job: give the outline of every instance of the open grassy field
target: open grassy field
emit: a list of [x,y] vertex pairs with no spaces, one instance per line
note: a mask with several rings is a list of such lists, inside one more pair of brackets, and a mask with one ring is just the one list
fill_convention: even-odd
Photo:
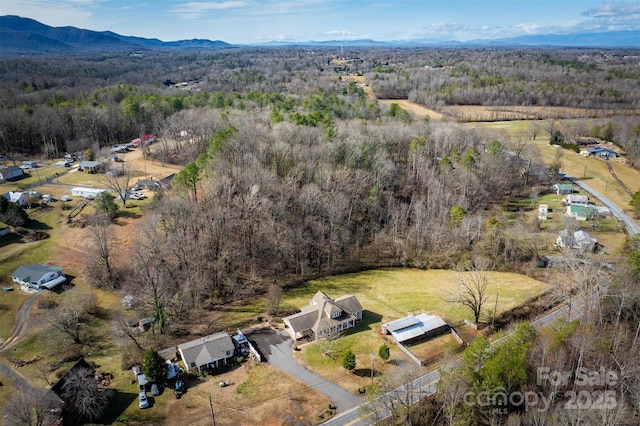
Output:
[[470,105],[452,105],[439,108],[442,113],[458,121],[469,122],[485,122],[515,120],[569,119],[576,118],[584,119],[589,118],[602,118],[615,115],[639,115],[640,111],[599,109],[590,109],[563,107],[527,106],[492,106]]
[[[443,270],[383,269],[331,277],[312,281],[301,287],[288,290],[283,300],[283,309],[290,310],[306,305],[316,291],[323,291],[333,298],[347,293],[357,296],[364,309],[363,319],[359,326],[344,336],[332,342],[321,341],[302,345],[299,352],[294,352],[294,356],[305,366],[354,392],[370,383],[372,354],[377,354],[378,348],[386,341],[379,333],[381,324],[406,316],[408,312],[414,312],[421,309],[429,313],[439,315],[450,323],[457,323],[464,319],[473,320],[471,312],[452,300],[451,294],[456,290],[456,272]],[[495,294],[499,293],[497,314],[511,309],[548,289],[548,284],[517,274],[490,272],[489,278],[487,310],[484,318],[488,319],[495,302]],[[390,343],[392,363],[380,364],[375,371],[377,375],[392,374],[408,362],[407,358],[395,345]],[[357,369],[354,374],[348,374],[341,366],[342,357],[348,349],[356,354]],[[332,356],[324,355],[329,350]]]

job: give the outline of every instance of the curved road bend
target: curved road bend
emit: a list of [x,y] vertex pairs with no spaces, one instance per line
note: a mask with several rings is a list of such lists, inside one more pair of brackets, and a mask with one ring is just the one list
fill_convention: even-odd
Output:
[[352,393],[332,382],[300,365],[292,356],[293,350],[293,343],[287,332],[283,330],[276,332],[265,329],[260,329],[251,333],[248,337],[256,342],[261,352],[266,358],[268,363],[328,397],[338,412],[340,412],[363,403],[365,398]]
[[578,179],[565,174],[565,178],[578,186],[595,197],[612,212],[612,215],[622,221],[629,235],[632,236],[640,234],[640,225],[631,218],[625,211],[599,192],[590,187]]
[[[12,334],[0,344],[0,353],[11,347],[17,340],[27,332],[29,315],[32,308],[38,298],[40,293],[37,293],[25,301],[19,309],[16,315],[16,322]],[[0,373],[9,380],[10,380],[17,389],[24,390],[34,389],[33,387],[23,376],[10,366],[1,361],[0,362]]]
[[[406,391],[411,392],[410,401],[417,403],[422,397],[434,394],[436,390],[436,385],[440,378],[440,370],[434,370],[416,379],[409,383],[381,396],[374,401],[355,406],[339,414],[321,425],[330,426],[371,426],[391,415],[387,408],[390,404],[385,404],[385,401],[399,400],[406,400]],[[562,317],[566,317],[570,320],[574,320],[582,316],[584,305],[583,300],[577,300],[571,304],[546,315],[532,322],[532,324],[536,329],[550,324]],[[460,361],[456,359],[448,364],[443,368],[450,369],[458,365]],[[497,344],[509,335],[507,335],[491,343]]]

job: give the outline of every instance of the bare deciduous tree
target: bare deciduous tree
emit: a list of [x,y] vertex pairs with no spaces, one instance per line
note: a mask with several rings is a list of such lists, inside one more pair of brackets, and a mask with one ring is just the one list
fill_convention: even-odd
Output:
[[283,292],[281,287],[275,284],[269,286],[267,294],[267,307],[268,313],[274,315],[278,313],[282,299]]
[[490,263],[486,260],[481,258],[468,263],[461,271],[457,272],[456,279],[458,287],[457,292],[454,296],[457,301],[471,310],[474,317],[475,323],[479,322],[483,307],[488,298],[487,292],[487,288],[489,281],[488,275]]
[[111,169],[108,173],[105,174],[105,186],[115,192],[122,202],[124,207],[126,205],[128,192],[130,188],[131,181],[135,174],[135,170],[128,166],[126,166],[123,162],[122,165]]
[[62,398],[65,402],[68,409],[72,414],[76,421],[93,421],[99,418],[103,413],[112,395],[110,390],[99,389],[97,381],[92,370],[85,368],[78,368],[68,373],[65,377],[65,382],[62,389]]
[[4,405],[3,410],[3,415],[7,425],[20,426],[45,426],[50,424],[58,418],[54,410],[55,406],[55,402],[47,396],[48,391],[43,389],[33,389],[29,390],[23,389],[15,392],[10,396]]

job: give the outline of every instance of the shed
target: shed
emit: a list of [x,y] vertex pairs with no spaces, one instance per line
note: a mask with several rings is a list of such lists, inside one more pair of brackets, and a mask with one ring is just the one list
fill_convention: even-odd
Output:
[[23,168],[37,168],[38,166],[38,162],[34,160],[25,160],[27,161],[23,161],[22,164]]
[[548,204],[540,204],[538,210],[538,219],[543,220],[547,220],[548,218]]
[[386,334],[390,334],[397,343],[401,343],[424,338],[431,338],[450,331],[450,326],[441,318],[435,315],[430,315],[426,313],[421,313],[417,315],[410,315],[382,325],[382,329]]

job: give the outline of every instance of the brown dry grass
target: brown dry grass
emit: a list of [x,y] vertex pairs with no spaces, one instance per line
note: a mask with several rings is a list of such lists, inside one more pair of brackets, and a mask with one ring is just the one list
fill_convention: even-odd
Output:
[[434,110],[426,108],[420,105],[414,103],[407,100],[394,100],[384,99],[378,101],[388,106],[394,103],[398,104],[402,108],[406,110],[413,115],[419,118],[425,118],[427,115],[431,119],[441,121],[445,120],[445,116],[442,114]]
[[636,110],[590,109],[563,107],[523,106],[487,106],[465,105],[444,106],[439,109],[446,115],[452,117],[458,121],[471,122],[481,122],[521,120],[559,119],[582,118],[600,118],[618,115],[639,115],[640,111]]
[[[176,399],[170,389],[165,389],[163,393],[155,398],[153,407],[142,412],[135,401],[127,408],[116,423],[132,425],[144,424],[153,417],[161,421],[154,422],[166,425],[211,425],[210,396],[213,407],[216,425],[249,425],[253,424],[272,425],[310,425],[318,423],[318,415],[324,412],[330,401],[323,395],[267,364],[261,364],[249,361],[229,372],[212,377],[198,378],[189,376],[187,380],[187,391],[181,399]],[[128,384],[123,390],[129,393],[136,393],[136,385]],[[229,385],[221,388],[218,383],[223,380]]]

